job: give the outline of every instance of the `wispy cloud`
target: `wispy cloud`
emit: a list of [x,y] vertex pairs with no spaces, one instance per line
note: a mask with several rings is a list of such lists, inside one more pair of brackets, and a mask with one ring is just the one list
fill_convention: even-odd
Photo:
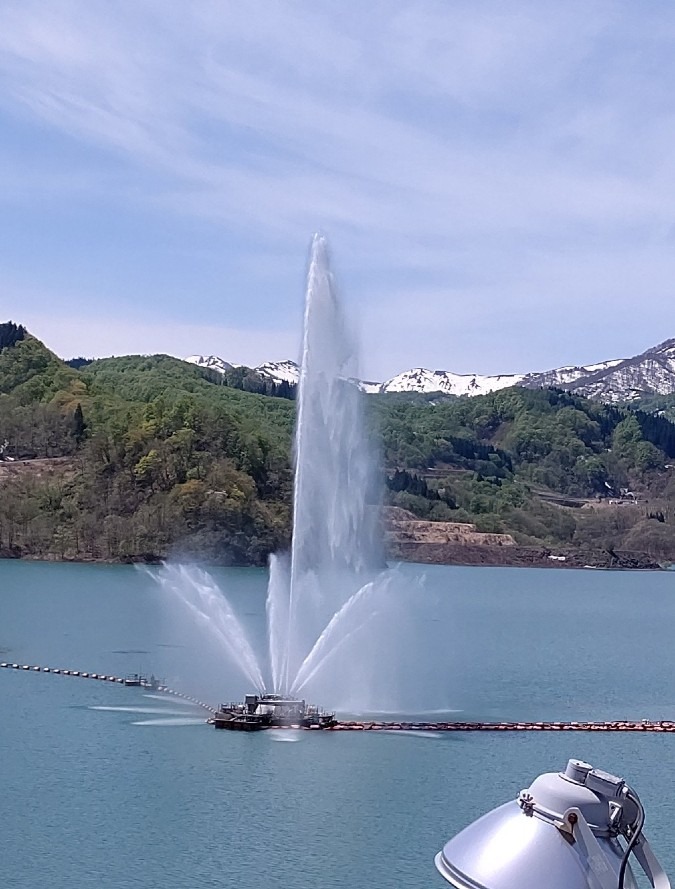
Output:
[[[170,4],[149,0],[126,7],[69,0],[21,0],[0,9],[0,105],[18,141],[4,150],[11,183],[1,200],[37,213],[36,195],[81,205],[99,202],[106,219],[133,219],[141,251],[147,237],[149,263],[141,285],[119,281],[119,258],[88,240],[105,275],[147,314],[170,311],[169,326],[226,311],[218,320],[248,330],[262,317],[282,341],[299,295],[298,253],[318,226],[331,235],[347,295],[368,322],[366,368],[384,376],[410,364],[442,364],[461,371],[527,369],[639,349],[674,332],[673,204],[675,200],[675,100],[669,87],[675,74],[675,12],[669,4],[509,2],[400,2],[299,4],[290,2]],[[186,243],[186,256],[205,250],[212,260],[191,270],[195,287],[186,300],[162,301],[166,261],[154,242],[150,220]],[[51,270],[25,266],[25,251],[2,254],[20,293],[36,275],[43,291]],[[222,302],[216,265],[238,295]],[[58,289],[76,293],[78,284],[60,267]],[[73,226],[72,265],[78,263],[78,230]],[[551,323],[559,332],[554,362],[550,343]],[[588,320],[585,330],[570,315],[578,311]],[[204,246],[207,228],[218,233]],[[197,341],[185,351],[207,348]]]

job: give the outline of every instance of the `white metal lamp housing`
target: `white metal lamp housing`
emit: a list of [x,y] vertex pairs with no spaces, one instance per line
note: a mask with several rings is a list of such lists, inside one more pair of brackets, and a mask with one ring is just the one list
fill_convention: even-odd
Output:
[[670,882],[655,857],[643,833],[644,811],[637,794],[623,780],[577,760],[570,760],[564,772],[541,774],[517,799],[495,809],[468,826],[448,842],[434,860],[439,873],[456,889],[637,889],[628,861],[632,854],[646,874],[653,889],[670,889]]

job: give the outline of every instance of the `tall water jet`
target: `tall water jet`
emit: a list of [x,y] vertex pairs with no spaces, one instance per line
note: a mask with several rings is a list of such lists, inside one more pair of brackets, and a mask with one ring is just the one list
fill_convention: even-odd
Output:
[[293,581],[308,571],[333,568],[358,572],[381,565],[381,552],[376,542],[374,510],[368,508],[367,497],[373,493],[374,466],[373,453],[364,433],[361,392],[352,381],[358,373],[358,354],[354,338],[338,302],[325,239],[317,234],[313,239],[305,303],[302,357],[299,383],[295,454],[294,519],[291,557],[291,605],[294,597]]
[[[303,650],[320,632],[329,616],[326,610],[343,604],[336,585],[343,593],[351,587],[346,575],[358,578],[367,570],[382,565],[382,553],[377,541],[377,513],[369,502],[375,490],[373,453],[365,435],[360,391],[352,381],[358,375],[358,354],[354,338],[338,302],[325,237],[313,236],[305,302],[302,354],[298,392],[295,446],[295,473],[292,545],[288,581],[288,605],[285,611],[285,642],[277,647],[283,651],[283,663],[278,681],[280,691],[288,692],[298,669],[307,652]],[[276,597],[277,577],[271,578],[270,597]],[[271,627],[272,635],[284,627]]]

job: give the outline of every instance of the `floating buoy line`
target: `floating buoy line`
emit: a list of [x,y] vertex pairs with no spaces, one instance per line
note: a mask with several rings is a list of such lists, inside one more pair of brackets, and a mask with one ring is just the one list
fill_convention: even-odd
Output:
[[597,722],[581,721],[502,722],[399,722],[395,723],[381,722],[358,722],[354,721],[338,722],[330,731],[350,731],[359,730],[363,731],[470,732],[557,731],[649,732],[675,732],[675,721],[656,721],[642,720],[638,722],[618,720]]
[[[675,721],[665,720],[655,721],[643,719],[639,721],[618,720],[608,721],[573,721],[465,722],[461,721],[441,722],[423,722],[341,721],[322,731],[362,731],[469,732],[556,731],[675,733]],[[215,708],[193,696],[188,695],[155,680],[148,680],[136,674],[132,677],[121,677],[107,674],[36,665],[0,662],[0,668],[18,671],[35,672],[80,678],[142,688],[175,697],[198,706],[213,715],[217,712]],[[293,726],[272,726],[270,730],[282,730]]]
[[137,674],[130,677],[121,677],[107,674],[35,665],[30,665],[5,662],[0,662],[0,668],[30,672],[37,672],[88,679],[134,687],[140,687],[144,689],[176,697],[200,707],[212,714],[216,712],[214,708],[202,701],[192,696],[183,693],[157,681],[149,680]]

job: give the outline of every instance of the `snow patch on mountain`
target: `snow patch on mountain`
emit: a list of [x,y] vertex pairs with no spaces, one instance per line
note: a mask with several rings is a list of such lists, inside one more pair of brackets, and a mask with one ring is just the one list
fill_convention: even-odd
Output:
[[297,384],[299,377],[299,367],[295,361],[288,360],[277,362],[268,362],[258,366],[254,369],[257,373],[270,378],[276,383],[286,382],[290,384]]
[[193,355],[185,358],[184,361],[222,373],[235,367],[239,366],[228,362],[217,356],[209,356]]
[[379,394],[382,390],[382,384],[378,382],[357,380],[352,378],[351,381],[356,385],[364,392],[368,394]]
[[533,388],[537,388],[547,386],[564,388],[589,375],[607,370],[620,364],[625,359],[615,359],[586,366],[567,366],[542,372],[536,372],[528,374],[523,377],[522,385]]
[[418,392],[423,393],[440,392],[457,396],[464,395],[479,395],[518,384],[523,379],[523,375],[505,375],[493,376],[474,374],[456,374],[448,371],[430,370],[422,368],[417,368],[404,372],[383,383],[380,387],[379,392]]
[[578,368],[563,368],[539,374],[529,374],[521,384],[532,389],[547,386],[556,386],[570,389],[579,394],[608,402],[622,402],[650,395],[667,395],[675,392],[675,339],[670,339],[637,356],[609,361]]

